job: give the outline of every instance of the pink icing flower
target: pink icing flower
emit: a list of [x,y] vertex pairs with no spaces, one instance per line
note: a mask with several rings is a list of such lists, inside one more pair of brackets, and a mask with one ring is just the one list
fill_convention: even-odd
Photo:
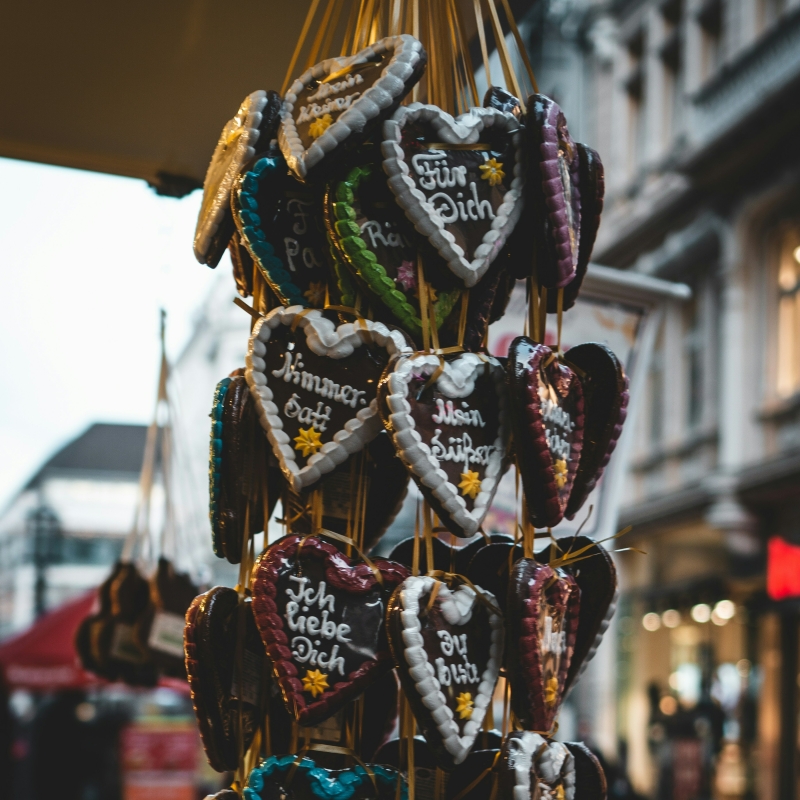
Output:
[[409,260],[404,260],[398,268],[397,275],[395,279],[396,283],[401,284],[406,291],[416,288],[416,277],[415,268],[413,262]]

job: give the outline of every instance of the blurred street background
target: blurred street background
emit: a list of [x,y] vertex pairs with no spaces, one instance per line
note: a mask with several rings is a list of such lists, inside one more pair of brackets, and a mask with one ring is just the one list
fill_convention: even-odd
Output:
[[[593,311],[594,336],[619,337],[640,391],[613,492],[608,475],[594,523],[634,528],[619,544],[647,551],[616,555],[621,587],[616,614],[599,654],[562,710],[559,737],[588,742],[607,763],[609,798],[796,800],[800,788],[800,1],[786,0],[523,0],[512,3],[542,92],[562,105],[573,138],[598,150],[606,167],[606,203],[591,269],[612,297]],[[146,435],[157,388],[159,308],[166,309],[171,401],[175,411],[173,487],[179,547],[174,560],[201,585],[236,584],[235,569],[212,556],[207,512],[208,418],[215,383],[244,362],[250,318],[232,303],[235,292],[227,255],[214,273],[193,261],[191,246],[205,168],[222,125],[252,90],[279,88],[306,10],[273,3],[144,2],[118,9],[83,0],[74,4],[15,5],[0,12],[7,40],[0,54],[0,236],[3,264],[0,298],[0,696],[0,799],[191,800],[224,785],[205,764],[186,687],[176,683],[145,691],[101,683],[75,666],[71,638],[120,551],[133,520]],[[497,355],[522,328],[523,309],[512,306],[489,341]],[[381,547],[413,533],[413,495]],[[163,474],[154,485],[152,528],[163,525]],[[632,298],[638,290],[648,296],[649,344]],[[498,511],[492,525],[503,531],[510,522]],[[690,288],[673,291],[653,278]]]

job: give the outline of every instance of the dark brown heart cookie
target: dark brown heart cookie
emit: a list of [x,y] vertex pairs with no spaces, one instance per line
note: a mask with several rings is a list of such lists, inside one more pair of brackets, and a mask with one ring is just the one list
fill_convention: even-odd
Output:
[[[285,486],[280,469],[271,465],[268,442],[259,423],[254,401],[250,394],[243,369],[237,369],[217,385],[211,415],[212,421],[209,470],[210,516],[214,553],[234,564],[240,563],[246,538],[264,529],[264,491],[267,496],[267,514],[271,514]],[[249,516],[249,531],[245,534],[246,521]]]
[[565,514],[571,520],[582,506],[602,476],[619,439],[626,416],[629,398],[627,377],[620,361],[604,344],[587,343],[571,348],[566,359],[579,375],[584,397],[584,430],[583,445],[577,470]]
[[485,603],[478,599],[475,590],[464,584],[452,589],[434,577],[410,577],[393,594],[386,614],[391,646],[402,687],[420,726],[441,767],[449,769],[465,760],[479,733],[498,678],[503,653],[503,619],[494,609],[494,597],[484,593]]
[[[215,587],[193,601],[187,612],[184,636],[186,667],[193,704],[202,740],[210,765],[219,772],[236,770],[239,762],[239,739],[241,735],[244,752],[248,749],[263,719],[268,695],[269,672],[259,634],[254,622],[251,601],[240,603],[237,592],[227,587]],[[237,643],[241,636],[243,645],[241,666],[236,664]]]
[[389,366],[380,385],[381,408],[386,428],[392,435],[399,457],[403,460],[421,491],[446,527],[455,535],[470,537],[478,531],[488,511],[504,469],[510,428],[506,420],[507,396],[503,370],[498,360],[466,352],[445,361],[434,355],[402,357]]
[[554,527],[564,516],[582,451],[584,427],[584,404],[582,387],[577,375],[546,346],[534,342],[526,337],[519,337],[512,342],[509,352],[507,370],[510,389],[510,407],[517,458],[530,520],[535,527]]
[[391,592],[408,574],[404,566],[378,558],[373,564],[380,578],[363,562],[354,563],[333,545],[319,538],[290,535],[271,545],[256,561],[252,579],[255,618],[288,710],[301,725],[312,725],[330,716],[392,667],[383,621],[385,607]]
[[553,726],[564,695],[568,673],[574,650],[581,602],[580,589],[572,576],[531,559],[523,558],[515,563],[511,571],[506,608],[508,647],[506,651],[506,666],[512,692],[511,697],[512,708],[521,724],[528,730],[549,732]]
[[248,348],[246,376],[260,420],[287,481],[295,492],[312,485],[367,445],[382,430],[377,405],[377,386],[384,367],[392,356],[408,351],[405,339],[399,331],[389,331],[383,324],[361,319],[337,326],[318,310],[304,311],[297,306],[276,308],[255,325]]
[[287,90],[282,112],[282,120],[278,138],[282,152],[290,169],[300,179],[334,166],[343,151],[361,144],[381,121],[390,115],[423,74],[427,56],[420,42],[408,34],[382,38],[352,56],[328,59],[306,70]]
[[158,671],[165,676],[186,679],[183,636],[187,609],[199,591],[188,574],[178,572],[170,560],[160,557],[156,570],[150,581],[150,593],[151,603],[146,614],[135,625],[136,640],[142,648],[147,648]]

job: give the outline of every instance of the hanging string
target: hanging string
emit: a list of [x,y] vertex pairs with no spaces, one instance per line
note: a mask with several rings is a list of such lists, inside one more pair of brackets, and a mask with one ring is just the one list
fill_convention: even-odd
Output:
[[560,359],[563,355],[562,348],[562,329],[563,307],[563,301],[564,289],[559,287],[557,297],[557,354]]

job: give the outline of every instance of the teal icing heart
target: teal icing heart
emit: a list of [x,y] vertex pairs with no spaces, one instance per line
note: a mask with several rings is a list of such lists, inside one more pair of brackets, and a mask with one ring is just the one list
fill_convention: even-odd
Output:
[[223,553],[219,539],[219,528],[217,524],[218,506],[220,492],[222,453],[223,444],[222,435],[224,403],[231,381],[228,376],[218,383],[215,389],[211,414],[212,421],[209,454],[209,493],[210,501],[209,510],[212,532],[212,544],[215,555],[223,557]]
[[375,764],[368,766],[369,772],[360,764],[341,770],[330,770],[319,767],[311,758],[304,757],[299,760],[293,755],[271,756],[250,772],[247,785],[243,791],[244,800],[277,800],[282,796],[303,800],[367,800],[373,798],[392,800],[396,797],[397,781],[401,781],[399,800],[408,800],[408,789],[406,781],[399,772],[389,767]]
[[274,150],[256,159],[251,167],[240,175],[232,194],[233,214],[244,243],[264,277],[282,304],[320,308],[324,306],[330,272],[327,251],[328,247],[321,217],[321,200],[314,189],[303,185],[289,175],[283,157]]

